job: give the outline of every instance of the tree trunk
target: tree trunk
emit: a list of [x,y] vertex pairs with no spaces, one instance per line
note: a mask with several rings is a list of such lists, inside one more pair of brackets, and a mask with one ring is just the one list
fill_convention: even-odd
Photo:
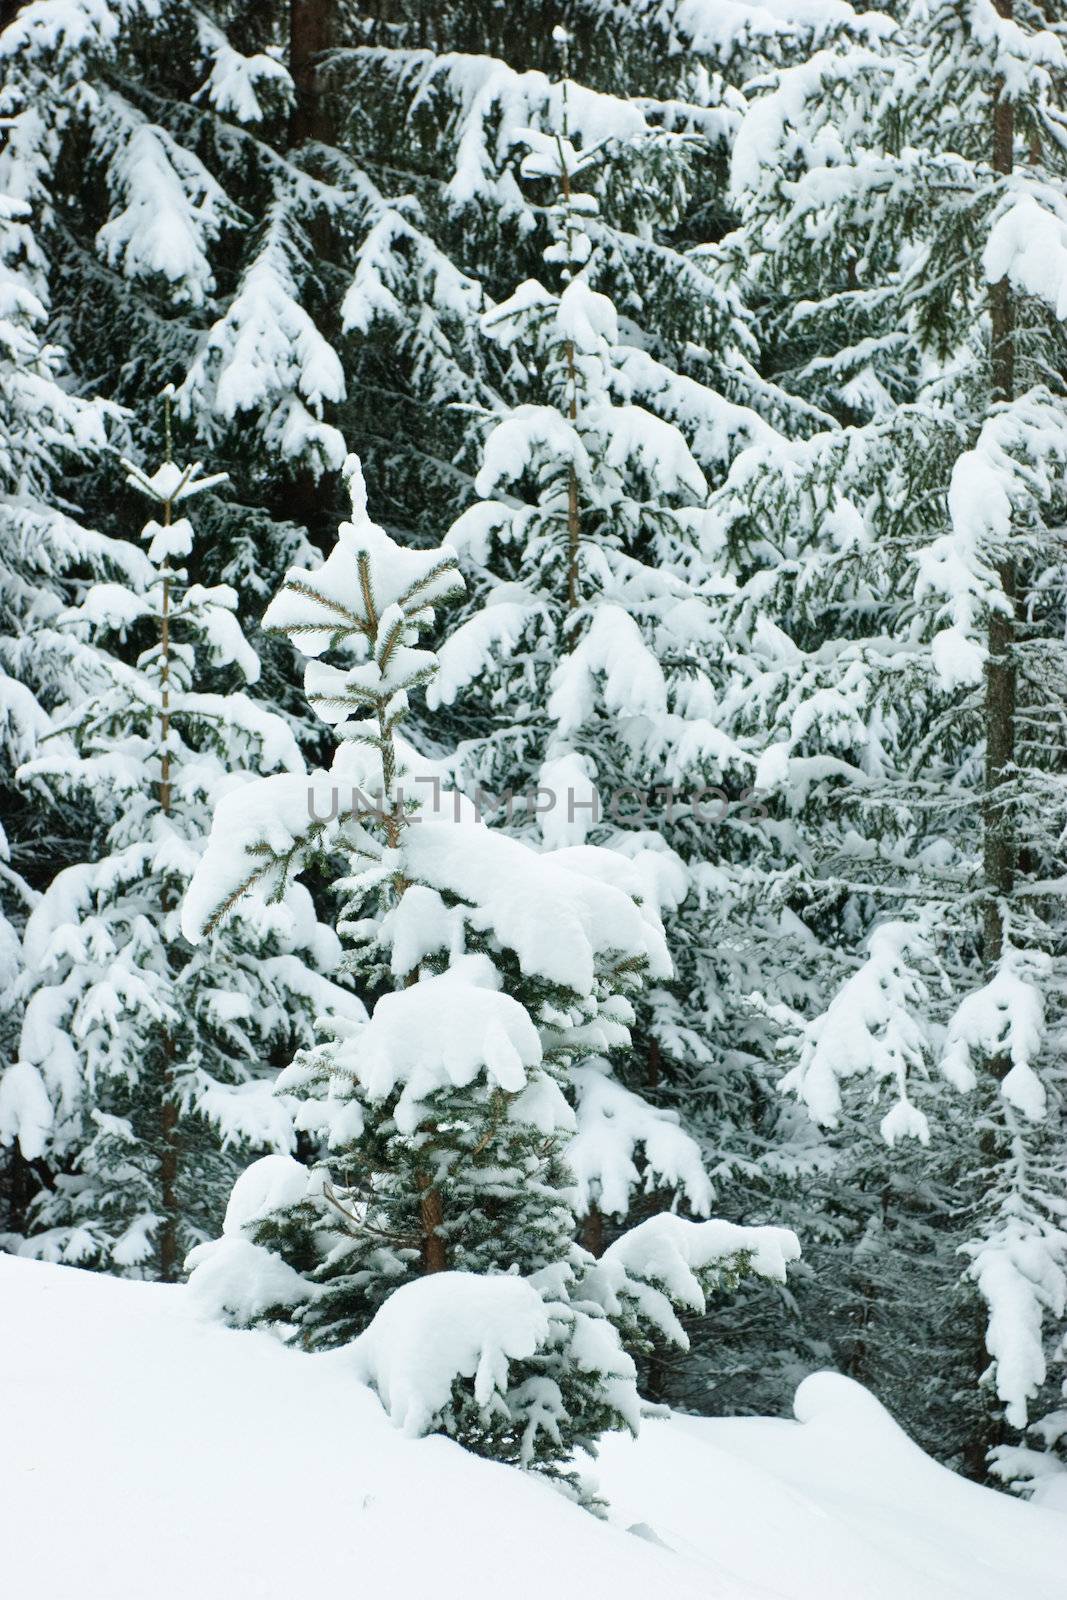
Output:
[[169,1061],[172,1041],[168,1038],[164,1041],[168,1060],[164,1075],[164,1095],[160,1115],[162,1146],[159,1173],[163,1219],[159,1239],[160,1278],[165,1282],[176,1282],[181,1267],[178,1220],[178,1203],[176,1187],[179,1167],[178,1128],[178,1109],[171,1095],[171,1074]]
[[[579,489],[576,469],[572,463],[568,468],[568,500],[567,517],[568,539],[567,578],[567,610],[574,611],[579,604],[580,523]],[[578,412],[577,389],[577,373],[574,342],[569,339],[564,342],[568,384],[568,418],[573,423],[577,421]],[[565,204],[569,206],[572,194],[569,173],[563,160],[562,167],[562,193]],[[570,267],[566,272],[569,279]]]
[[420,1217],[423,1235],[422,1252],[424,1273],[432,1273],[446,1270],[447,1264],[445,1241],[440,1231],[443,1220],[443,1205],[440,1191],[431,1185],[431,1179],[421,1175],[418,1181],[422,1194],[420,1202]]
[[321,88],[318,78],[318,59],[333,43],[336,0],[289,0],[289,68],[295,90],[289,125],[290,144],[297,145],[309,140],[328,140],[328,132]]
[[[177,1186],[179,1163],[178,1108],[173,1096],[173,1071],[174,1041],[169,1028],[164,1031],[161,1043],[163,1062],[160,1108],[160,1141],[159,1179],[162,1220],[159,1238],[160,1278],[165,1282],[176,1282],[181,1264]],[[161,695],[160,718],[161,760],[158,798],[162,813],[169,817],[172,807],[171,764],[169,746],[171,715],[169,658],[171,609],[171,578],[168,571],[162,582],[160,645],[160,679]],[[172,460],[171,403],[169,392],[164,399],[165,453],[167,462]],[[161,892],[160,913],[164,926],[173,908],[169,887],[164,876]],[[172,519],[172,500],[166,500],[163,510],[163,526],[170,527]]]
[[657,1039],[653,1036],[649,1042],[647,1065],[647,1085],[650,1090],[654,1091],[659,1088],[661,1079],[662,1059],[661,1049]]
[[[995,613],[989,621],[984,713],[986,741],[983,810],[983,872],[985,895],[982,941],[982,954],[987,979],[993,977],[1004,950],[1004,911],[1015,882],[1017,847],[1007,791],[1015,756],[1017,672],[1013,650],[1016,609],[1016,579],[1013,559],[1007,553],[996,565],[1000,586],[1011,605],[1011,614]],[[1013,400],[1015,391],[1014,349],[1015,311],[1011,286],[1005,277],[990,289],[990,401],[995,404]],[[1005,97],[1005,84],[996,80],[992,133],[992,166],[999,176],[1011,175],[1014,164],[1014,104]],[[963,1462],[966,1475],[980,1482],[988,1478],[987,1452],[1002,1440],[1003,1423],[985,1406],[985,1413],[965,1447]],[[980,1140],[985,1163],[992,1166],[997,1158],[997,1131],[991,1126]],[[1003,1079],[1010,1067],[1010,1058],[1001,1054],[986,1063],[992,1079]],[[989,1364],[983,1335],[976,1357],[979,1376]],[[998,13],[1007,20],[1012,16],[1013,0],[995,0]]]
[[[1001,959],[1004,941],[1003,904],[1012,891],[1015,873],[1015,842],[1010,810],[1002,795],[1014,759],[1016,692],[1016,669],[1013,654],[1015,583],[1014,563],[1006,556],[998,566],[999,583],[1012,605],[1012,615],[996,613],[989,622],[985,701],[986,746],[985,793],[983,812],[983,866],[986,894],[983,934],[983,955],[988,977]],[[991,400],[998,403],[1014,398],[1014,302],[1008,279],[1003,279],[990,290],[991,347],[990,352]],[[1014,107],[1004,96],[1004,83],[998,79],[993,114],[993,169],[1005,177],[1013,171]],[[997,0],[997,10],[1002,17],[1012,17],[1012,0]],[[1008,1062],[994,1063],[998,1076],[1004,1076]]]
[[13,1145],[0,1152],[0,1232],[25,1233],[31,1205],[39,1194],[55,1189],[53,1175],[43,1160],[27,1160],[16,1139]]
[[598,1259],[603,1253],[604,1247],[604,1223],[602,1214],[596,1205],[592,1204],[581,1225],[580,1240],[583,1247],[592,1255]]

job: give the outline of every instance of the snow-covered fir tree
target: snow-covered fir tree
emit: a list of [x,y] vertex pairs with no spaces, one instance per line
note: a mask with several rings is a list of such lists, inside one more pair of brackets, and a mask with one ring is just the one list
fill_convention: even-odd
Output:
[[[685,1342],[674,1307],[700,1308],[710,1284],[734,1279],[749,1268],[779,1278],[798,1249],[791,1233],[660,1216],[621,1236],[598,1261],[576,1243],[575,1070],[602,1080],[601,1096],[611,1099],[611,1057],[628,1047],[633,995],[645,980],[667,980],[671,966],[655,906],[640,899],[641,874],[615,854],[581,844],[543,853],[480,822],[460,790],[448,789],[400,735],[412,693],[432,681],[438,661],[417,639],[461,585],[454,549],[406,550],[369,519],[361,470],[354,456],[346,465],[353,512],[321,570],[290,572],[264,619],[307,655],[307,697],[341,742],[332,769],[307,779],[277,776],[221,802],[210,845],[184,902],[188,937],[211,936],[251,888],[279,893],[310,859],[326,851],[347,858],[342,885],[349,899],[340,928],[372,1008],[367,1018],[327,1017],[320,1044],[300,1052],[278,1082],[281,1092],[304,1097],[298,1124],[323,1141],[323,1163],[267,1156],[236,1184],[221,1239],[192,1252],[193,1289],[235,1322],[283,1321],[307,1347],[354,1340],[360,1367],[398,1423],[413,1432],[445,1431],[478,1452],[540,1470],[576,1486],[571,1456],[606,1428],[638,1425],[635,1360],[654,1335]],[[617,1166],[615,1186],[628,1187],[629,1152],[609,1138],[606,1151],[585,1150],[584,1161]],[[683,1137],[666,1119],[658,1130],[667,1161]]]
[[[17,766],[33,757],[50,727],[49,709],[71,699],[96,680],[95,656],[56,625],[59,616],[95,573],[143,582],[146,565],[144,553],[123,541],[103,537],[84,526],[73,498],[87,466],[103,452],[109,409],[103,402],[82,400],[68,392],[64,353],[46,337],[47,295],[39,274],[31,209],[15,190],[0,198],[0,815],[0,1055],[9,1060],[17,1038],[18,1008],[13,986],[20,966],[20,937],[27,913],[52,869],[79,847],[77,811],[51,800],[38,785],[29,795],[12,781]],[[16,1226],[39,1180],[11,1140],[0,1110],[0,1234]]]
[[217,1229],[232,1181],[249,1149],[290,1149],[296,1140],[286,1102],[271,1095],[272,1065],[308,1033],[313,1015],[326,1004],[342,1013],[357,1002],[326,976],[340,956],[335,935],[317,919],[308,892],[300,886],[271,909],[251,903],[216,937],[192,950],[177,931],[180,899],[205,843],[213,804],[223,790],[242,792],[249,769],[303,771],[303,760],[288,725],[240,692],[219,692],[226,678],[254,682],[260,666],[235,617],[235,590],[189,583],[184,566],[195,541],[185,504],[219,481],[170,457],[169,449],[154,472],[129,465],[129,482],[152,502],[143,581],[97,582],[52,624],[77,639],[95,664],[92,689],[56,713],[40,753],[20,768],[20,781],[76,800],[94,819],[93,854],[60,870],[32,909],[25,931],[18,994],[26,1006],[16,1058],[0,1078],[3,1134],[48,1176],[31,1209],[23,1253],[140,1276],[174,1277],[188,1248]]
[[[780,919],[750,894],[750,860],[761,843],[761,810],[752,790],[760,741],[727,731],[744,665],[722,623],[741,570],[706,502],[738,453],[757,443],[772,451],[782,439],[776,423],[804,432],[831,419],[757,379],[747,318],[712,249],[674,263],[675,309],[688,305],[686,356],[677,363],[660,301],[641,277],[642,244],[617,219],[621,174],[661,173],[685,158],[686,137],[636,122],[609,122],[602,138],[582,89],[564,73],[542,125],[511,132],[531,227],[544,252],[537,273],[482,315],[483,338],[505,365],[501,388],[511,401],[474,420],[480,463],[472,488],[479,497],[450,531],[471,589],[461,625],[441,647],[442,671],[428,692],[431,706],[451,714],[460,774],[494,824],[549,847],[592,840],[656,872],[676,969],[672,981],[648,986],[638,1002],[634,1048],[622,1069],[627,1090],[677,1113],[701,1136],[719,1210],[746,1221],[775,1215],[777,1179],[819,1141],[786,1127],[780,1167],[776,1147],[785,1123],[770,1066],[767,1022],[743,1002],[760,981],[761,960],[781,960]],[[678,1179],[658,1163],[654,1123],[605,1102],[597,1079],[579,1085],[579,1125],[629,1143],[629,1183],[585,1185],[586,1243],[596,1250],[629,1213],[671,1204]],[[784,1304],[772,1289],[758,1303],[761,1339],[742,1337],[724,1358],[722,1317],[718,1312],[707,1358],[727,1387],[711,1403],[779,1404],[804,1362],[782,1375],[769,1351],[782,1337]],[[712,1388],[702,1359],[685,1357],[692,1385],[673,1389],[660,1351],[649,1377],[655,1388],[703,1407]],[[624,291],[621,310],[607,292],[615,283]],[[751,1330],[752,1306],[738,1320]]]
[[[430,706],[446,705],[473,683],[478,697],[461,717],[460,773],[493,819],[552,848],[598,840],[656,874],[659,901],[673,912],[705,866],[707,830],[692,824],[694,791],[719,780],[731,757],[706,715],[716,696],[705,663],[715,650],[715,575],[701,548],[707,483],[680,430],[630,398],[654,386],[679,406],[715,413],[716,397],[680,380],[626,337],[613,301],[594,287],[606,243],[595,196],[583,183],[591,170],[617,159],[613,141],[576,149],[569,136],[570,83],[561,85],[560,132],[525,131],[522,176],[544,191],[552,224],[545,262],[557,288],[531,278],[482,318],[485,335],[509,355],[511,385],[524,399],[490,418],[475,489],[484,498],[464,512],[449,535],[472,579],[472,599],[460,627],[441,645],[441,672],[428,691]],[[627,1214],[636,1189],[674,1188],[678,1177],[657,1160],[656,1124],[606,1103],[599,1078],[579,1082],[579,1128],[614,1125],[617,1141],[631,1137],[627,1185],[591,1173],[582,1193],[590,1210],[589,1243],[602,1249],[601,1213]],[[675,988],[658,983],[647,997],[642,1031],[654,1081],[658,1056],[692,1061],[702,1006],[689,970]],[[689,1195],[705,1210],[710,1195],[705,1182]],[[691,832],[674,821],[675,810],[687,812]]]
[[[40,0],[23,7],[0,36],[8,124],[1,159],[7,188],[34,206],[37,273],[48,285],[76,371],[137,413],[165,381],[175,382],[197,446],[229,472],[234,494],[209,505],[218,548],[210,578],[272,584],[292,557],[293,520],[326,539],[330,515],[314,485],[340,462],[341,432],[357,441],[395,527],[425,538],[464,508],[471,476],[457,459],[466,426],[454,403],[493,405],[503,376],[478,334],[478,313],[539,263],[543,206],[517,182],[519,129],[559,130],[562,99],[550,22],[538,11],[503,18],[494,0],[467,0],[444,15],[427,0],[396,16],[360,15],[339,0],[249,7],[184,0]],[[724,212],[726,156],[744,104],[720,64],[738,81],[804,30],[745,5],[731,5],[712,29],[685,6],[621,8],[595,0],[574,7],[570,123],[580,144],[614,136],[620,147],[600,176],[610,195],[598,261],[607,289],[649,332],[649,348],[700,381],[724,356],[730,397],[773,412],[783,401],[761,381],[732,329],[719,339],[722,309],[695,250]],[[115,492],[104,475],[96,483],[101,522]]]
[[[786,1083],[825,1127],[843,1125],[834,1159],[847,1195],[865,1109],[841,1085],[856,1077],[878,1102],[884,1142],[931,1141],[926,1161],[883,1162],[866,1209],[889,1214],[899,1250],[926,1270],[936,1255],[943,1277],[932,1321],[950,1329],[942,1380],[927,1387],[926,1420],[951,1458],[982,1476],[988,1448],[1041,1410],[1052,1351],[1062,1342],[1067,1203],[1062,1176],[1062,911],[1050,887],[1062,875],[1064,590],[1053,534],[1064,508],[1065,131],[1055,97],[1067,57],[1039,11],[942,0],[903,8],[883,47],[826,51],[782,73],[754,103],[734,152],[734,185],[744,215],[735,257],[792,343],[780,381],[838,416],[846,426],[780,452],[742,455],[717,503],[726,537],[742,544],[751,568],[733,610],[751,670],[736,726],[767,732],[758,777],[791,858],[753,875],[758,894],[796,917],[792,991],[764,982],[761,1002],[793,1057]],[[911,1301],[902,1299],[889,1339],[904,1347],[914,1336]],[[936,1372],[933,1330],[916,1363]],[[883,1296],[876,1273],[867,1292],[872,1305]],[[852,1239],[870,1236],[857,1214]]]

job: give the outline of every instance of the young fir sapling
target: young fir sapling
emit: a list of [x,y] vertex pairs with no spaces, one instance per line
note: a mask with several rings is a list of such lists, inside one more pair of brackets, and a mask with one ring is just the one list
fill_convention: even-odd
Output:
[[250,888],[278,894],[312,857],[345,860],[339,884],[348,901],[338,926],[371,1007],[366,1019],[327,1015],[317,1044],[298,1053],[278,1088],[303,1100],[297,1124],[321,1142],[322,1159],[308,1166],[279,1155],[254,1164],[234,1188],[222,1237],[191,1254],[194,1292],[236,1324],[279,1323],[307,1348],[353,1341],[358,1367],[400,1424],[415,1432],[444,1431],[477,1452],[535,1469],[577,1489],[572,1456],[606,1429],[639,1425],[636,1355],[656,1335],[685,1343],[675,1308],[702,1309],[707,1287],[750,1270],[780,1279],[799,1248],[788,1231],[658,1216],[624,1234],[597,1261],[575,1242],[577,1193],[570,1163],[575,1069],[626,1049],[633,997],[646,978],[667,979],[671,968],[657,912],[638,898],[639,877],[615,856],[587,845],[543,852],[481,824],[461,794],[419,782],[428,767],[400,734],[412,693],[432,680],[437,659],[417,641],[438,608],[462,587],[453,549],[404,549],[369,519],[359,461],[346,462],[353,513],[320,571],[289,573],[264,620],[303,651],[307,697],[341,742],[331,771],[300,778],[280,774],[221,802],[209,847],[185,899],[184,928],[194,942],[220,925]]

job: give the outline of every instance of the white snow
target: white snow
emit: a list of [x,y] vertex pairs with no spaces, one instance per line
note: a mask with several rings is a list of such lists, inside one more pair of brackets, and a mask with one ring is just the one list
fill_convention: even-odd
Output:
[[54,1111],[42,1075],[37,1066],[25,1061],[11,1062],[0,1077],[0,1144],[9,1145],[17,1139],[23,1156],[27,1160],[37,1159],[44,1153],[54,1118]]
[[1031,195],[1024,194],[1014,200],[993,224],[983,254],[983,268],[988,281],[992,284],[1006,277],[1017,291],[1043,299],[1059,319],[1067,318],[1067,223]]
[[169,282],[175,302],[200,307],[215,285],[207,251],[233,210],[221,187],[194,155],[176,142],[164,129],[139,121],[117,96],[105,93],[100,108],[115,121],[111,133],[121,145],[122,154],[108,169],[114,204],[112,215],[97,233],[97,245],[108,264],[131,278],[161,276]]
[[309,1571],[321,1592],[463,1600],[541,1600],[548,1594],[610,1600],[1014,1600],[1060,1600],[1067,1549],[1067,1516],[965,1483],[924,1456],[859,1385],[829,1373],[809,1378],[797,1392],[797,1419],[646,1421],[636,1443],[618,1434],[605,1440],[596,1472],[611,1511],[599,1522],[527,1475],[474,1458],[443,1438],[409,1439],[391,1425],[377,1397],[354,1375],[351,1350],[310,1357],[282,1347],[267,1334],[229,1332],[201,1321],[188,1289],[128,1282],[0,1256],[0,1397],[8,1442],[0,1467],[5,1583],[40,1600],[143,1600],[148,1577],[155,1600],[289,1600],[308,1592]]
[[276,1209],[293,1205],[304,1199],[308,1186],[308,1168],[290,1155],[275,1153],[256,1160],[247,1167],[234,1184],[227,1207],[222,1232],[227,1236],[240,1236],[244,1228]]
[[514,407],[505,420],[496,425],[486,439],[482,465],[475,479],[475,490],[481,496],[490,497],[501,485],[515,483],[528,471],[536,467],[544,455],[558,463],[571,463],[582,475],[589,475],[591,468],[588,455],[576,428],[551,406],[526,404]]
[[204,83],[193,96],[194,100],[207,100],[221,115],[231,115],[240,123],[248,124],[260,121],[264,113],[255,87],[261,83],[273,83],[287,101],[292,92],[292,81],[285,65],[264,53],[245,56],[230,44],[225,34],[202,12],[197,12],[197,23],[200,46],[206,62],[211,62],[211,70]]
[[270,204],[262,244],[243,272],[237,291],[224,316],[213,324],[179,391],[179,406],[185,415],[215,411],[228,422],[242,412],[262,410],[265,442],[287,459],[305,457],[315,473],[340,468],[345,452],[341,432],[321,419],[322,403],[342,400],[346,392],[341,360],[300,302],[298,281],[305,244],[282,196]]
[[222,472],[201,476],[201,463],[193,462],[183,466],[171,460],[163,461],[151,475],[134,462],[124,459],[121,464],[126,471],[128,483],[159,503],[184,501],[197,494],[221,484],[227,480],[228,474]]
[[[590,758],[576,751],[567,751],[544,760],[539,770],[537,787],[546,796],[554,796],[554,803],[549,809],[539,810],[537,820],[543,842],[549,851],[584,844],[587,833],[599,820],[602,814],[600,798],[595,782],[595,768]],[[494,608],[490,607],[483,615],[491,615]]]
[[524,972],[567,986],[580,994],[591,994],[598,960],[611,952],[648,962],[648,971],[655,977],[668,977],[672,970],[660,923],[653,912],[635,905],[626,890],[595,879],[581,858],[546,856],[503,834],[478,825],[427,822],[409,830],[404,849],[406,870],[414,880],[473,902],[478,909],[469,916],[473,926],[493,931],[501,943],[517,953]]
[[[439,670],[434,680],[427,686],[426,699],[430,710],[453,703],[458,693],[480,677],[496,656],[507,658],[515,652],[532,616],[544,609],[542,604],[531,597],[522,600],[494,597],[493,601],[450,634],[437,653]],[[457,533],[454,525],[450,535]]]
[[818,1373],[801,1383],[794,1403],[796,1420],[675,1418],[668,1423],[647,1423],[635,1445],[613,1436],[603,1448],[603,1479],[624,1522],[643,1521],[672,1549],[714,1561],[724,1594],[760,1595],[761,1600],[1040,1600],[1061,1593],[1067,1526],[1062,1514],[1021,1504],[957,1478],[924,1455],[862,1386],[836,1374]]
[[[827,1127],[836,1127],[842,1104],[840,1082],[867,1072],[893,1086],[897,1099],[880,1124],[882,1136],[890,1146],[903,1136],[929,1142],[927,1119],[908,1097],[910,1080],[923,1077],[930,1048],[924,1010],[929,992],[915,964],[929,954],[926,932],[919,922],[891,921],[877,926],[867,941],[868,957],[840,989],[824,1012],[802,1028],[798,1063],[781,1080],[780,1089],[800,1095],[814,1120]],[[958,1077],[945,1073],[960,1088],[968,1086]]]
[[667,696],[662,667],[648,648],[634,619],[619,607],[602,603],[595,611],[591,625],[574,651],[562,659],[553,673],[548,711],[563,736],[577,731],[593,711],[595,678],[602,677],[605,709],[613,715],[646,717],[653,723],[667,715]]
[[[356,642],[371,621],[376,627],[393,607],[399,606],[407,617],[457,593],[463,585],[454,569],[454,553],[447,544],[432,550],[416,550],[398,544],[367,515],[366,489],[358,456],[346,456],[342,470],[352,501],[352,519],[340,524],[337,543],[321,567],[313,575],[300,568],[291,568],[264,616],[264,627],[280,631],[293,630],[295,643],[305,656],[317,658],[330,648],[339,633]],[[375,616],[371,619],[360,580],[360,557],[369,561]]]
[[[641,863],[619,859],[613,882],[595,876],[596,851],[547,856],[508,836],[471,821],[420,821],[406,831],[402,866],[412,882],[460,897],[470,908],[465,914],[472,927],[494,933],[501,943],[517,953],[524,971],[568,986],[579,994],[591,994],[598,961],[610,955],[639,958],[653,977],[668,977],[672,969],[659,917],[653,907],[635,905],[632,897],[648,887]],[[269,857],[256,857],[254,847],[262,842],[281,857],[307,832],[309,814],[326,818],[336,809],[337,781],[323,773],[277,775],[250,783],[225,795],[217,806],[207,849],[198,866],[182,906],[183,932],[196,944],[220,906],[259,873],[270,874]],[[402,865],[383,853],[383,873]]]
[[193,1303],[208,1317],[238,1324],[248,1323],[277,1305],[291,1306],[312,1297],[313,1290],[306,1280],[272,1251],[239,1236],[228,1236],[196,1246],[188,1255],[185,1266],[194,1272],[187,1292]]
[[455,1377],[473,1377],[478,1406],[489,1407],[495,1391],[506,1392],[509,1361],[531,1358],[549,1334],[549,1310],[538,1291],[525,1279],[509,1276],[483,1277],[463,1272],[442,1272],[409,1282],[387,1300],[353,1347],[355,1372],[373,1387],[396,1425],[413,1438],[427,1431],[449,1402]]
[[685,1351],[689,1348],[689,1339],[675,1312],[679,1306],[701,1315],[706,1308],[704,1276],[710,1285],[747,1263],[752,1274],[785,1284],[788,1264],[800,1258],[799,1240],[791,1230],[766,1226],[743,1226],[719,1219],[697,1222],[664,1211],[627,1230],[607,1248],[585,1281],[584,1289],[614,1319],[628,1300],[641,1325]]
[[1040,981],[1048,981],[1049,960],[1042,952],[1026,952],[1006,947],[997,971],[988,983],[965,997],[948,1023],[941,1069],[951,1082],[968,1089],[976,1080],[976,1068],[983,1060],[1002,1054],[1013,1063],[999,1086],[1005,1099],[1032,1121],[1040,1121],[1046,1113],[1047,1089],[1030,1063],[1038,1058],[1045,1038],[1044,1000]]
[[[487,955],[460,956],[446,972],[379,998],[368,1023],[354,1028],[337,1049],[337,1070],[350,1073],[372,1099],[386,1099],[400,1083],[404,1086],[392,1115],[401,1132],[414,1132],[426,1115],[425,1101],[450,1086],[465,1087],[484,1072],[489,1082],[514,1095],[526,1088],[529,1071],[540,1066],[543,1051],[537,1031],[523,1005],[500,990],[500,978]],[[555,1125],[570,1126],[568,1108],[560,1099]]]
[[1048,499],[1067,459],[1067,424],[1060,403],[1034,390],[994,413],[983,424],[974,448],[961,454],[953,467],[948,496],[951,530],[917,553],[916,599],[938,594],[944,598],[942,613],[949,624],[933,640],[933,664],[944,688],[981,682],[985,659],[984,629],[988,612],[1010,610],[993,563],[1004,552],[1015,522],[1033,514],[1033,507]]
[[193,525],[185,518],[179,518],[167,527],[152,519],[143,528],[141,537],[148,545],[149,559],[157,566],[166,566],[172,558],[182,559],[191,553],[193,546]]
[[577,1134],[568,1144],[567,1159],[576,1179],[579,1209],[585,1212],[593,1201],[606,1214],[624,1216],[642,1181],[635,1159],[642,1150],[645,1164],[644,1187],[649,1190],[659,1188],[682,1192],[695,1212],[706,1217],[711,1205],[711,1186],[703,1166],[698,1144],[681,1126],[674,1111],[651,1106],[598,1065],[582,1065],[571,1070],[577,1093]]
[[1024,1430],[1029,1420],[1028,1402],[1034,1399],[1048,1375],[1042,1328],[1047,1315],[1059,1323],[1067,1306],[1067,1273],[1063,1270],[1067,1233],[1049,1226],[1043,1233],[1034,1227],[1032,1217],[1007,1216],[991,1238],[964,1248],[974,1258],[967,1274],[974,1280],[990,1312],[984,1342],[992,1361],[990,1370],[998,1397],[1004,1402],[1007,1421],[1014,1428]]

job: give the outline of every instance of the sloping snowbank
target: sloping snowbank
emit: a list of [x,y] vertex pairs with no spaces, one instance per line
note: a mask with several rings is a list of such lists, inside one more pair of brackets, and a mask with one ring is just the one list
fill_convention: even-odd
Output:
[[[199,1321],[184,1289],[123,1283],[65,1268],[0,1257],[0,1406],[6,1442],[0,1456],[0,1559],[9,1591],[55,1600],[289,1600],[319,1594],[446,1600],[650,1600],[957,1600],[1061,1600],[1067,1557],[1067,1515],[1021,1504],[958,1480],[921,1455],[866,1392],[830,1374],[808,1380],[798,1393],[798,1421],[680,1419],[646,1425],[640,1442],[606,1441],[600,1479],[613,1504],[613,1525],[600,1524],[541,1484],[467,1455],[444,1439],[407,1440],[389,1424],[376,1398],[355,1380],[346,1351],[308,1358],[285,1350],[267,1335],[228,1332]],[[630,1524],[645,1524],[644,1539],[625,1531]]]

